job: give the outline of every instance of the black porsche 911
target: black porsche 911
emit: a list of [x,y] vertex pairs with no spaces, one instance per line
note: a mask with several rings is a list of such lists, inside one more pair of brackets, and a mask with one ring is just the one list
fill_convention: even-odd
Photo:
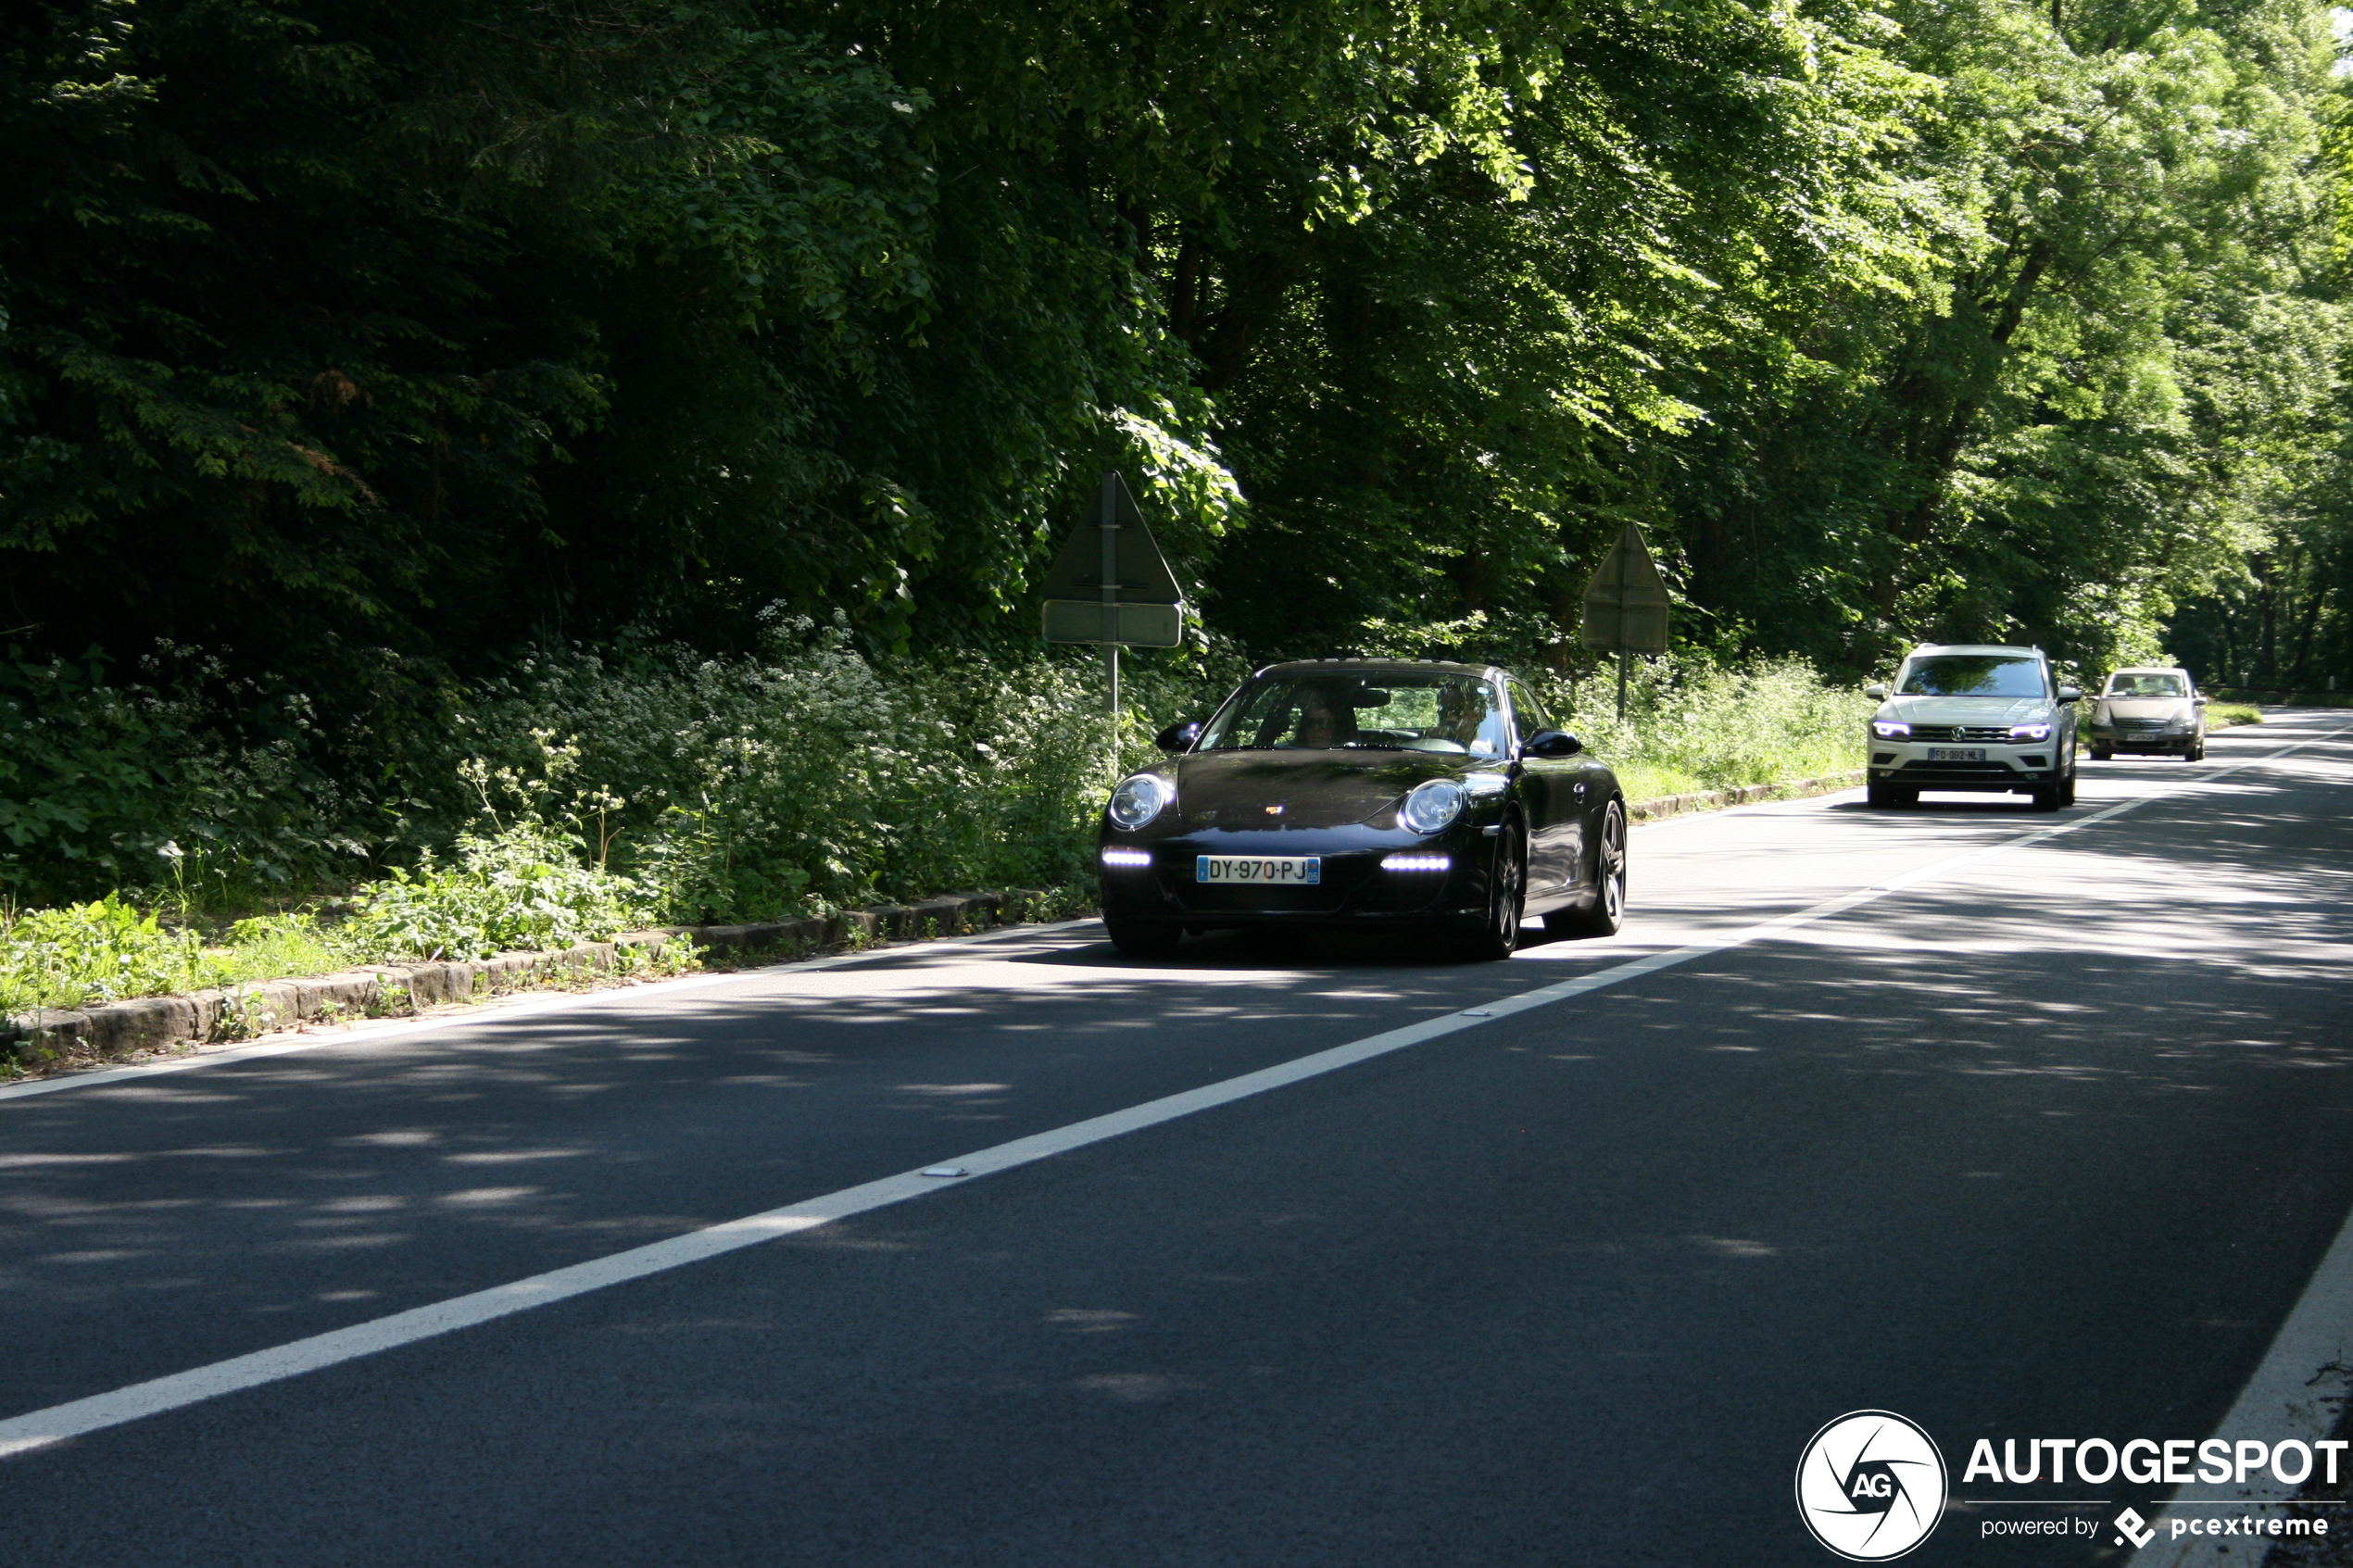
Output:
[[1253,925],[1423,926],[1459,934],[1478,955],[1501,959],[1515,951],[1523,916],[1540,913],[1554,933],[1604,935],[1619,929],[1626,892],[1627,809],[1615,774],[1553,723],[1527,685],[1501,669],[1428,661],[1351,659],[1283,663],[1259,671],[1206,721],[1174,724],[1158,738],[1170,760],[1122,781],[1105,807],[1099,840],[1102,908],[1112,941],[1131,955],[1168,951],[1184,932]]

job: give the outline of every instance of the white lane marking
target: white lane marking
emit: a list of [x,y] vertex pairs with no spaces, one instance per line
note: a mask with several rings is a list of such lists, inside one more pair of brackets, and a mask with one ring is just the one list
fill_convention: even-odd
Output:
[[[0,1422],[0,1460],[244,1389],[257,1387],[677,1268],[947,1189],[916,1170],[582,1263]],[[1438,1038],[1741,947],[1839,914],[1905,888],[2090,825],[2177,792],[2169,791],[2123,802],[2086,818],[2050,826],[1890,879],[1882,890],[1862,890],[1705,942],[1651,956],[1491,1002],[1490,1020],[1452,1014],[1386,1032],[1271,1067],[963,1155],[950,1160],[976,1179],[1302,1082]],[[2307,742],[2238,766],[2252,766],[2301,748]]]
[[996,942],[1062,932],[1094,922],[1087,919],[1036,925],[1024,925],[715,974],[685,976],[605,991],[510,1000],[478,1011],[409,1022],[358,1025],[330,1035],[260,1042],[119,1068],[69,1074],[0,1087],[0,1101],[246,1060],[374,1042],[406,1035],[628,1003],[728,984],[903,957],[935,947]]
[[[2346,1391],[2349,1382],[2343,1369],[2353,1364],[2353,1215],[2348,1217],[2250,1380],[2213,1435],[2226,1439],[2257,1438],[2272,1445],[2292,1438],[2309,1444],[2328,1436],[2336,1421],[2337,1406],[2324,1401]],[[2191,1485],[2179,1489],[2154,1520],[2161,1537],[2134,1554],[2133,1568],[2184,1568],[2192,1563],[2245,1566],[2244,1537],[2172,1536],[2168,1517],[2179,1509],[2183,1519],[2207,1517],[2189,1511],[2226,1503],[2265,1520],[2301,1488],[2277,1482],[2267,1468],[2246,1486]],[[2332,1530],[2353,1526],[2353,1520],[2333,1521]]]

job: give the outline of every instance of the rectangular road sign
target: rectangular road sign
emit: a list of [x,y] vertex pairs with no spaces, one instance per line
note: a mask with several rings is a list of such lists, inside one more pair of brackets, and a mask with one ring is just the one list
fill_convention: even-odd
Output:
[[1042,631],[1046,641],[1063,643],[1114,643],[1136,646],[1172,647],[1182,643],[1182,612],[1178,605],[1117,603],[1107,607],[1098,601],[1050,599],[1043,604]]

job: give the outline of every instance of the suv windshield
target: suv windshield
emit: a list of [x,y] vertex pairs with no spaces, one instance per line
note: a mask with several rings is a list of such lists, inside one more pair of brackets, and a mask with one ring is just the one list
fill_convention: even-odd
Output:
[[1501,758],[1506,750],[1505,727],[1495,690],[1488,682],[1464,675],[1407,671],[1316,673],[1258,678],[1245,684],[1214,718],[1199,744],[1198,750],[1378,748]]
[[2113,696],[2177,697],[2187,695],[2183,678],[2171,673],[2119,673],[2111,675],[2106,695]]
[[1897,690],[1900,696],[2040,697],[2047,695],[2041,661],[2033,657],[1948,654],[1919,656],[1908,661]]

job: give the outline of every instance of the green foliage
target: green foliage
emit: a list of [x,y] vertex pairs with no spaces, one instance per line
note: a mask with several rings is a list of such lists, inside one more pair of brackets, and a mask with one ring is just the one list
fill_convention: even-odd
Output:
[[217,661],[167,645],[143,661],[142,681],[110,682],[101,662],[0,659],[0,889],[24,903],[48,902],[115,886],[145,889],[169,883],[184,907],[237,904],[356,872],[365,849],[354,834],[367,829],[350,792],[321,767],[318,726],[308,698],[255,681],[231,678]]
[[[560,734],[561,764],[620,803],[609,818],[610,864],[638,878],[677,922],[745,920],[965,887],[1059,884],[1090,875],[1093,810],[1114,780],[1111,725],[1101,712],[1101,669],[1091,660],[949,656],[877,666],[861,653],[848,626],[772,615],[763,651],[743,659],[647,658],[623,666],[581,652],[544,652],[483,691],[461,733],[468,746],[531,735],[530,750],[501,755],[502,766],[533,775]],[[1132,660],[1126,693],[1130,714],[1199,709],[1207,689],[1191,671]],[[1155,730],[1132,720],[1121,738],[1129,761],[1140,760]]]
[[660,912],[646,890],[631,879],[580,862],[581,840],[539,822],[522,822],[488,834],[466,833],[459,837],[455,864],[444,869],[429,857],[414,873],[396,867],[390,878],[366,885],[355,897],[356,912],[336,935],[346,949],[384,959],[478,960],[504,951],[559,949],[646,925]]
[[0,1014],[44,1006],[62,1007],[195,988],[208,982],[202,945],[191,933],[164,929],[154,913],[143,914],[111,894],[94,902],[19,914],[0,922]]
[[[1116,743],[1093,661],[992,661],[975,656],[876,667],[857,651],[846,628],[779,617],[761,657],[723,661],[679,657],[620,669],[580,652],[542,654],[459,714],[454,740],[491,753],[442,752],[447,801],[407,803],[422,819],[446,810],[455,847],[358,885],[330,925],[309,910],[249,917],[206,935],[186,879],[152,884],[150,897],[179,916],[172,924],[110,892],[97,902],[22,913],[0,928],[0,1014],[327,971],[359,962],[480,959],[501,951],[557,949],[646,925],[759,919],[967,887],[1043,888],[1021,918],[1058,920],[1079,910],[1091,884],[1096,811],[1117,774],[1156,758],[1150,737],[1164,723],[1206,713],[1244,671],[1229,659],[1137,661],[1127,673]],[[1608,682],[1554,683],[1554,704],[1636,797],[1823,774],[1856,765],[1868,701],[1826,686],[1801,662],[1644,659],[1634,671],[1629,721],[1617,722]]]
[[1614,767],[1629,799],[1826,776],[1863,767],[1867,721],[1876,705],[1853,687],[1828,684],[1802,659],[1760,659],[1727,667],[1705,657],[1642,659],[1630,667],[1626,721],[1617,720],[1615,681],[1605,676],[1550,684],[1551,701],[1589,749]]
[[1920,638],[2037,642],[2087,670],[2114,664],[2157,644],[2183,601],[2237,573],[2240,556],[2303,511],[2326,456],[2346,327],[2327,242],[2334,196],[2319,155],[2333,93],[2327,14],[2299,0],[2153,7],[2124,0],[2032,6],[1982,3],[1891,6],[1904,31],[1888,52],[1938,83],[1931,108],[1897,167],[1932,194],[1941,295],[1899,310],[1837,299],[1799,337],[1813,370],[1780,382],[1733,356],[1685,395],[1714,412],[1662,487],[1697,601],[1780,644],[1860,671]]
[[[1126,470],[1188,586],[1208,656],[1135,661],[1139,702],[1188,707],[1214,665],[1381,646],[1576,669],[1576,591],[1625,522],[1643,525],[1679,596],[1680,671],[1775,654],[1855,676],[1924,636],[2037,642],[2084,674],[2171,646],[2208,682],[2314,690],[2353,676],[2353,383],[2346,374],[2348,101],[2326,7],[2305,0],[1846,0],[1347,5],[593,0],[56,0],[0,20],[0,885],[35,904],[145,889],[208,918],[347,884],[534,822],[679,916],[741,916],[975,882],[1063,884],[1084,872],[1084,795],[1148,737],[1087,719],[1091,671],[1033,638],[1038,573],[1108,466]],[[1740,772],[1693,742],[1655,764],[1679,779]],[[95,649],[161,648],[153,666],[109,676]],[[551,792],[535,803],[498,796],[498,770]],[[1639,746],[1678,730],[1671,708],[1648,709]],[[573,853],[549,839],[497,874]]]

